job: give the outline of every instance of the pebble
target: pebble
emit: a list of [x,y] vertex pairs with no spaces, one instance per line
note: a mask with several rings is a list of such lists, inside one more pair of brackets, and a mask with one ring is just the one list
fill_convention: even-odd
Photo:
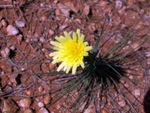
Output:
[[87,108],[84,113],[94,113],[94,109],[92,108]]
[[3,27],[7,27],[8,24],[7,23],[3,18],[1,21],[1,23]]
[[79,8],[75,8],[74,5],[74,3],[72,2],[66,2],[65,4],[68,8],[69,6],[69,10],[70,9],[76,13],[79,11]]
[[20,69],[22,72],[26,70],[26,68],[25,67],[21,67]]
[[135,96],[140,96],[140,89],[136,89],[134,90]]
[[49,69],[52,70],[56,68],[57,66],[57,64],[51,64],[50,62],[49,67]]
[[108,111],[107,110],[103,108],[103,110],[102,108],[100,113],[108,113]]
[[25,23],[23,21],[17,20],[15,22],[17,26],[22,28],[25,27]]
[[27,109],[22,113],[33,113],[32,109]]
[[68,16],[70,15],[70,9],[61,3],[58,3],[57,5],[63,14],[64,14]]
[[38,89],[39,92],[42,92],[43,91],[43,87],[41,85]]
[[95,30],[96,32],[96,27],[94,23],[91,23],[88,27],[89,31],[93,33]]
[[85,15],[88,15],[90,11],[90,5],[86,4],[84,4],[84,8],[83,11]]
[[125,101],[121,101],[117,103],[122,107],[124,107],[126,105]]
[[47,94],[44,98],[43,102],[44,100],[44,104],[48,104],[50,102],[51,98],[49,94]]
[[31,103],[31,99],[29,98],[25,98],[23,99],[18,102],[19,106],[24,107],[22,108],[26,108],[30,107]]
[[8,25],[6,29],[7,33],[7,35],[17,35],[19,32],[19,30],[15,27],[12,25]]
[[14,1],[12,0],[3,0],[10,3],[11,3]]
[[132,74],[131,76],[130,74],[129,79],[132,80],[133,78]]
[[81,19],[75,19],[76,22],[80,24],[81,24]]
[[17,41],[19,45],[20,45],[23,38],[23,37],[20,33],[17,37]]
[[49,113],[48,110],[43,107],[41,109],[36,112],[37,113]]
[[5,49],[1,51],[1,55],[5,58],[7,58],[10,54],[10,50],[7,46]]
[[44,43],[45,41],[44,37],[40,37],[40,42]]
[[50,29],[49,30],[48,32],[50,36],[54,35],[54,31]]
[[27,95],[31,96],[32,95],[32,91],[30,90],[29,90],[25,93],[27,93]]
[[17,84],[16,77],[10,77],[9,81],[12,83]]
[[62,30],[68,27],[68,24],[63,24],[65,25],[60,26],[60,30]]
[[46,17],[48,16],[44,15],[40,17],[40,21],[44,21],[48,18]]
[[11,45],[10,48],[13,52],[15,50],[15,46]]
[[136,42],[132,44],[132,46],[134,50],[135,51],[139,51],[137,50],[141,49],[140,43],[141,44],[140,42]]
[[38,38],[35,37],[31,39],[31,41],[36,42],[38,42]]
[[15,102],[11,99],[6,99],[4,101],[3,99],[1,106],[2,104],[1,111],[2,109],[2,113],[16,113],[19,108]]
[[38,105],[39,107],[43,107],[45,105],[41,102],[39,102]]
[[56,9],[55,12],[56,16],[60,14],[61,14],[61,13],[60,9]]
[[118,0],[115,2],[115,4],[117,9],[120,9],[122,6],[122,1]]

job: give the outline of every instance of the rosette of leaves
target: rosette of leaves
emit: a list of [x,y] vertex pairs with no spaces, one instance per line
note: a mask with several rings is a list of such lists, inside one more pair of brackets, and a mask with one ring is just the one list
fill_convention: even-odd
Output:
[[[127,103],[132,106],[129,109],[129,111],[137,112],[133,105],[135,101],[134,102],[126,95],[126,91],[132,96],[135,100],[141,103],[137,98],[135,95],[133,95],[131,91],[122,83],[119,81],[122,79],[135,85],[136,86],[137,84],[128,77],[126,76],[127,74],[127,70],[128,70],[132,67],[136,66],[140,66],[146,61],[138,61],[138,59],[135,54],[135,50],[149,39],[149,36],[146,36],[141,39],[137,39],[133,41],[129,41],[132,40],[133,36],[138,33],[145,29],[145,28],[142,29],[136,32],[133,32],[133,30],[141,19],[144,14],[141,17],[128,33],[117,43],[104,52],[102,50],[108,42],[112,40],[112,37],[116,37],[117,33],[115,33],[107,39],[104,43],[100,44],[99,44],[105,31],[107,27],[106,20],[102,27],[101,33],[96,42],[95,46],[93,50],[89,55],[90,56],[86,56],[84,60],[85,64],[85,68],[84,69],[78,68],[77,74],[76,75],[66,74],[62,72],[59,73],[53,80],[58,83],[58,87],[51,90],[50,93],[53,93],[53,98],[50,102],[49,105],[50,105],[62,98],[62,102],[67,103],[68,108],[64,107],[64,111],[75,112],[84,112],[91,104],[92,103],[98,107],[94,110],[100,112],[101,110],[101,106],[106,106],[104,105],[108,103],[112,105],[111,107],[120,111],[124,108],[118,107],[119,105],[115,99],[118,97],[115,95],[121,95],[126,102]],[[140,40],[140,44],[134,48],[131,47],[134,43],[139,42]],[[126,51],[124,49],[127,47],[131,48],[130,49]],[[62,104],[62,108],[66,105]],[[127,90],[125,91],[123,89]]]

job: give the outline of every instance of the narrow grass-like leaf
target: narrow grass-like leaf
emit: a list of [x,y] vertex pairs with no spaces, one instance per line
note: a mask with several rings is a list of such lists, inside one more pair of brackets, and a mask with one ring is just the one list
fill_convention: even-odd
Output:
[[[106,29],[107,28],[108,24],[106,25],[106,27],[105,26],[106,18],[102,27],[102,30],[100,35],[98,39],[96,42],[95,46],[93,50],[94,53],[96,53],[98,49],[98,45],[103,34],[104,34],[104,32]],[[105,28],[104,28],[105,27]]]

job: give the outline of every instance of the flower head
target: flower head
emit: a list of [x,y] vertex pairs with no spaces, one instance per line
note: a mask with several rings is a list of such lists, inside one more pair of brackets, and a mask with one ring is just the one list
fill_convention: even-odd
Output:
[[55,39],[58,41],[51,41],[50,44],[54,45],[54,49],[55,51],[49,54],[49,56],[53,56],[53,60],[52,64],[54,64],[60,62],[61,62],[61,63],[58,68],[57,71],[59,71],[63,68],[64,68],[64,72],[65,70],[67,74],[70,70],[72,67],[72,74],[75,74],[76,72],[77,67],[81,65],[82,68],[86,67],[84,65],[84,61],[83,63],[84,56],[88,56],[88,50],[89,52],[92,48],[92,46],[87,46],[88,44],[87,42],[83,42],[84,40],[85,35],[82,34],[80,37],[80,29],[77,29],[77,32],[73,32],[73,38],[71,38],[69,34],[65,31],[64,33],[65,37],[61,36],[60,37],[56,36]]

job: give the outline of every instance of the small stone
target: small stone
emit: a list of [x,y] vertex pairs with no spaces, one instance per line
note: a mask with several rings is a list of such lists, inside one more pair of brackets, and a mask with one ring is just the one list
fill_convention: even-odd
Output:
[[132,44],[131,46],[134,50],[135,51],[139,51],[137,50],[141,49],[141,45],[140,44],[142,43],[138,42],[136,42]]
[[29,90],[25,93],[27,93],[27,95],[31,96],[32,95],[32,91],[30,90]]
[[9,57],[10,53],[10,50],[7,46],[5,49],[1,51],[1,55],[5,58]]
[[14,77],[12,77],[9,79],[11,83],[17,84],[16,78]]
[[3,27],[7,27],[8,24],[7,23],[3,18],[1,21],[1,23]]
[[94,113],[94,109],[92,108],[87,108],[84,113]]
[[10,48],[13,52],[15,50],[15,46],[11,45]]
[[14,1],[12,0],[3,0],[10,3],[11,3]]
[[43,91],[43,87],[41,85],[38,89],[39,92],[42,92]]
[[84,8],[83,11],[85,15],[88,15],[90,11],[90,5],[86,4],[84,4]]
[[24,107],[22,108],[26,108],[30,107],[31,103],[31,99],[29,98],[25,98],[23,99],[18,102],[19,106]]
[[129,88],[129,84],[127,83],[126,83],[123,85],[127,88]]
[[40,21],[44,21],[48,18],[46,17],[48,16],[44,15],[40,17]]
[[76,22],[80,24],[81,24],[81,19],[75,19]]
[[39,107],[43,107],[45,105],[41,102],[39,102],[38,105]]
[[3,100],[1,105],[2,113],[16,113],[19,108],[18,107],[16,103],[11,99],[6,99],[4,100]]
[[21,67],[20,69],[22,72],[26,70],[26,68],[25,67]]
[[1,75],[5,75],[5,72],[3,71],[2,70]]
[[15,35],[19,33],[19,30],[15,27],[12,25],[8,25],[6,29],[7,33],[7,35]]
[[126,105],[125,101],[121,101],[117,103],[122,107],[124,107]]
[[54,0],[54,4],[57,4],[59,1],[58,0]]
[[27,109],[23,112],[26,113],[33,113],[32,109]]
[[23,21],[17,20],[15,22],[17,26],[23,28],[21,27],[25,27],[25,23]]
[[122,1],[118,0],[114,3],[116,4],[116,8],[119,9],[122,7]]
[[66,2],[65,5],[70,9],[76,13],[79,11],[79,8],[75,8],[74,5],[74,3],[72,2]]
[[35,37],[31,39],[31,41],[36,42],[38,42],[38,38]]
[[70,9],[61,3],[58,3],[57,5],[63,14],[64,14],[68,16],[70,15]]
[[55,64],[51,64],[50,62],[49,67],[50,71],[51,70],[55,69],[57,65]]
[[44,98],[43,102],[44,100],[44,104],[48,104],[50,102],[51,98],[49,94],[47,94]]
[[60,30],[62,30],[68,27],[68,26],[69,25],[65,24],[61,26],[60,25]]
[[88,27],[89,31],[93,33],[94,32],[96,31],[96,27],[94,23],[91,23]]
[[140,89],[136,89],[134,90],[135,96],[140,96]]
[[107,110],[103,108],[103,110],[102,108],[100,113],[108,113],[108,111]]
[[48,32],[50,36],[54,35],[54,31],[50,29],[49,30]]
[[40,3],[40,7],[45,7],[45,4],[44,3]]
[[49,113],[48,110],[43,107],[41,109],[36,112],[37,113]]
[[45,41],[44,37],[40,37],[40,42],[44,43]]
[[133,78],[132,74],[131,76],[130,74],[129,79],[132,80]]
[[56,16],[60,14],[61,14],[61,13],[60,9],[56,9],[55,12]]
[[17,40],[18,44],[21,44],[21,42],[23,38],[23,37],[20,33],[17,37]]
[[27,37],[26,42],[29,43],[30,41],[29,37],[28,39]]
[[146,52],[146,57],[150,57],[150,52]]

